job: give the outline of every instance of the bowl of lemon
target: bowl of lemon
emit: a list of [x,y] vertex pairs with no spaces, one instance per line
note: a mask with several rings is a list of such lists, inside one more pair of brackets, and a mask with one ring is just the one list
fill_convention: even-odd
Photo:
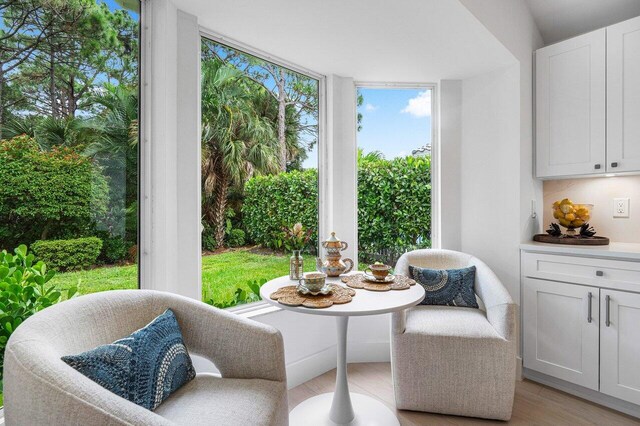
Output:
[[591,217],[591,212],[593,208],[593,204],[574,203],[566,197],[564,200],[553,202],[553,217],[558,220],[559,224],[567,229],[567,235],[576,235],[575,229],[579,228],[589,221]]

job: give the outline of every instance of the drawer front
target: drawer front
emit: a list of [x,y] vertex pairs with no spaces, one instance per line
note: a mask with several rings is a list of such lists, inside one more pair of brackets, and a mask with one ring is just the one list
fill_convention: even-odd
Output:
[[640,292],[640,263],[634,262],[560,255],[523,252],[522,257],[522,273],[526,277],[588,285],[631,291]]

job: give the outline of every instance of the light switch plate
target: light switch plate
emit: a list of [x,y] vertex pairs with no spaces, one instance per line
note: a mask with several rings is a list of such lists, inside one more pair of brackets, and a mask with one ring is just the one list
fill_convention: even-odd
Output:
[[630,198],[614,198],[613,209],[613,218],[629,218],[629,210]]

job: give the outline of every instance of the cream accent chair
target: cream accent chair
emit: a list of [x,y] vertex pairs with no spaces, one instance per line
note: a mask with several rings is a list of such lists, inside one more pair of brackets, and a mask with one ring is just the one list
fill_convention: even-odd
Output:
[[475,289],[482,310],[444,306],[419,306],[392,315],[392,370],[397,409],[401,409],[504,420],[510,419],[513,405],[516,369],[516,307],[507,291],[493,272],[482,261],[468,254],[446,250],[416,250],[403,255],[397,262],[395,273],[409,275],[409,265],[437,269],[455,269],[476,265]]
[[[12,334],[6,349],[4,369],[4,400],[6,425],[93,425],[288,425],[288,402],[282,337],[276,329],[174,294],[142,290],[123,290],[82,296],[45,309],[27,320]],[[115,395],[61,361],[60,356],[79,353],[124,337],[146,325],[169,307],[175,312],[188,350],[211,360],[219,369],[221,376],[202,373],[174,393],[153,412]]]

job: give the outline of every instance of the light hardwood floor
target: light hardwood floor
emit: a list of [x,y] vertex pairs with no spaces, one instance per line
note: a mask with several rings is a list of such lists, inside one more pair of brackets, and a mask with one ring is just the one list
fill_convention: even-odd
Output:
[[[545,425],[604,425],[608,426],[625,425],[640,425],[640,420],[619,413],[551,388],[526,380],[516,384],[515,402],[511,421],[507,423],[461,417],[406,411],[395,411],[403,426],[422,425],[486,425],[490,424]],[[393,410],[395,409],[390,367],[390,363],[364,363],[348,365],[350,391],[375,397]],[[310,397],[333,390],[335,375],[334,369],[289,391],[289,403],[290,409]]]

